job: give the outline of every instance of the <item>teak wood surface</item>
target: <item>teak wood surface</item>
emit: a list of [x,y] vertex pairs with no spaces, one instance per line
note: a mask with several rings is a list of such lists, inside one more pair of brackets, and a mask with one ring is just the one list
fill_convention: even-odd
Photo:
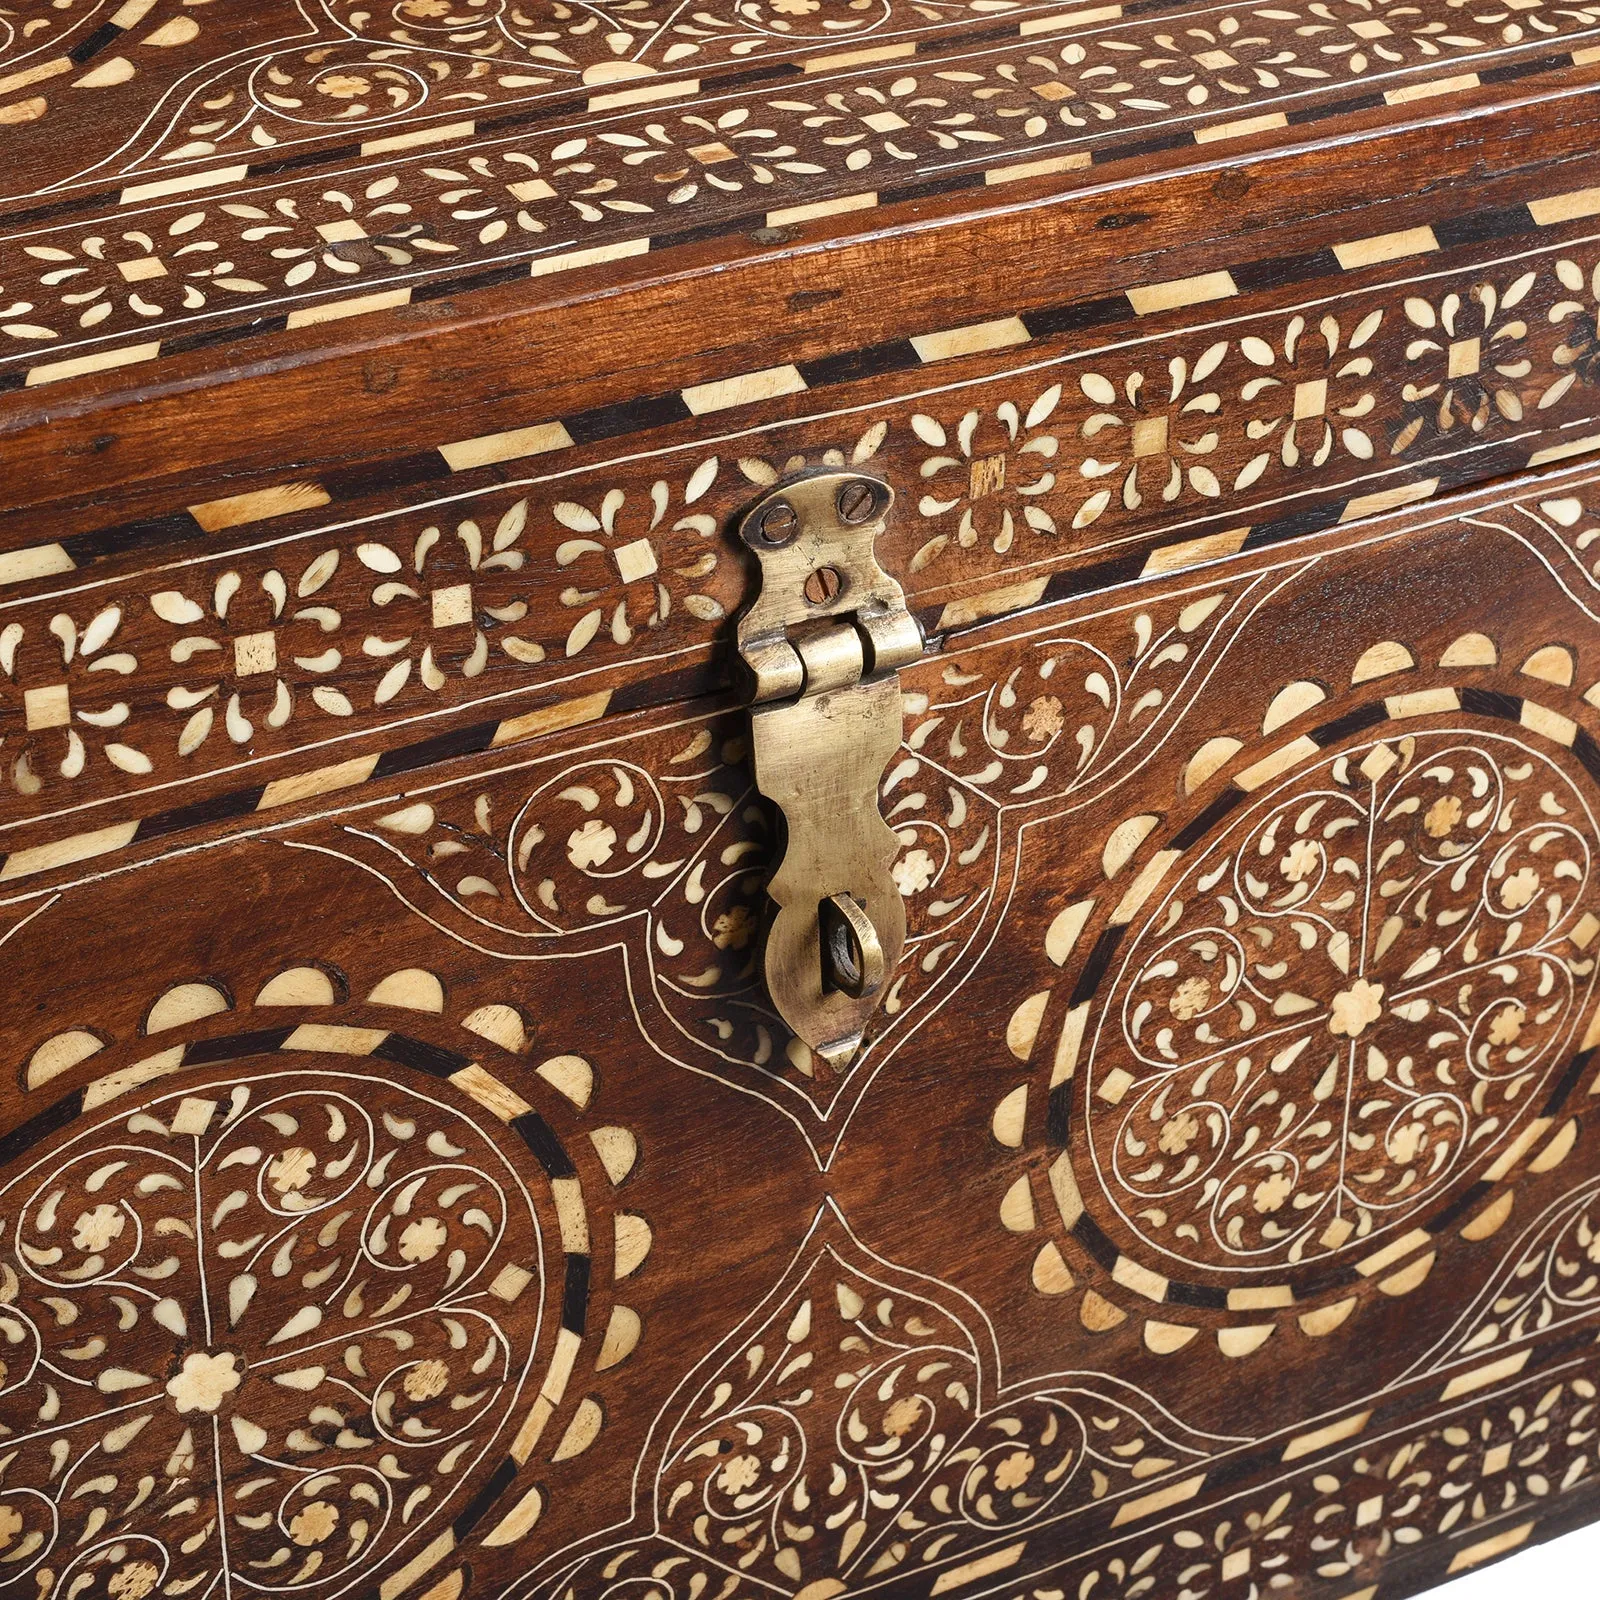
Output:
[[[21,0],[0,12],[0,1274],[0,1595],[39,1600],[835,1600],[1389,1600],[1600,1516],[1600,400],[1600,8],[1542,0],[1022,1],[1018,0]],[[902,678],[904,734],[879,788],[908,939],[859,1057],[835,1071],[787,1032],[759,976],[775,817],[753,785],[729,649],[757,577],[733,527],[773,484],[815,467],[861,467],[897,496],[878,550],[928,641]]]

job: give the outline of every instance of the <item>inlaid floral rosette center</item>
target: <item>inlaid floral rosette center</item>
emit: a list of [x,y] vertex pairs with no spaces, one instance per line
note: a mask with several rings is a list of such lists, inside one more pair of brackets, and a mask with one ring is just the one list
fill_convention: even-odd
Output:
[[374,1583],[438,1532],[501,1459],[523,1413],[539,1340],[543,1271],[536,1205],[512,1161],[465,1103],[422,1083],[408,1088],[391,1064],[385,1081],[302,1067],[241,1074],[87,1114],[0,1187],[9,1262],[0,1285],[0,1414],[9,1459],[0,1486],[0,1552],[10,1576],[86,1600],[143,1600],[144,1595],[339,1594]]
[[236,1357],[230,1352],[219,1353],[195,1352],[185,1357],[182,1367],[167,1383],[166,1390],[180,1413],[196,1411],[216,1412],[228,1394],[237,1389],[242,1379],[236,1368]]
[[1427,730],[1330,755],[1246,801],[1181,867],[1131,931],[1097,1022],[1085,1087],[1089,1161],[1121,1224],[1180,1270],[1230,1274],[1287,1270],[1377,1248],[1380,1237],[1417,1222],[1486,1170],[1538,1111],[1577,1045],[1594,986],[1593,814],[1572,780],[1532,742],[1455,730]]

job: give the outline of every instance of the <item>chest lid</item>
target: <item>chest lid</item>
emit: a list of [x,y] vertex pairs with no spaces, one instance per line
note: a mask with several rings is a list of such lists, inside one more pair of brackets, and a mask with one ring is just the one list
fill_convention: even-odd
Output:
[[1209,562],[1593,448],[1599,158],[1592,152],[1600,11],[1531,0],[1066,6],[993,0],[732,0],[703,6],[408,0],[387,6],[79,1],[0,16],[0,529],[0,814],[10,874],[133,826],[152,838],[618,713],[727,691],[732,618],[757,585],[735,524],[760,496],[801,469],[860,469],[894,492],[876,557],[933,645],[999,614]]
[[573,386],[613,400],[660,396],[662,363],[683,361],[682,403],[649,412],[652,420],[725,409],[731,379],[742,402],[883,370],[885,340],[910,340],[921,363],[1305,282],[1330,260],[1346,272],[1577,216],[1600,48],[1600,11],[1530,0],[1234,6],[1160,0],[1073,6],[1023,0],[714,0],[703,7],[508,0],[397,0],[393,5],[76,0],[66,6],[25,3],[0,20],[1,389],[12,507],[168,475],[214,476],[247,464],[329,463],[357,447],[448,447],[468,421],[552,425],[575,410]]

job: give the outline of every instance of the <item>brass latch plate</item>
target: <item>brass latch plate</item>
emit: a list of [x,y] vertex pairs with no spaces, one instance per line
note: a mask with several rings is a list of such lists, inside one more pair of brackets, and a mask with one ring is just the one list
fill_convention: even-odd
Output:
[[897,670],[921,655],[922,639],[899,585],[878,566],[874,546],[895,497],[886,483],[853,471],[824,471],[778,484],[741,520],[740,535],[760,561],[761,589],[737,623],[737,650],[750,678],[752,756],[757,786],[784,814],[783,851],[767,887],[774,910],[766,938],[765,971],[770,998],[793,1032],[835,1069],[852,1060],[905,940],[905,909],[890,872],[900,845],[878,810],[878,785],[901,740],[903,712]]

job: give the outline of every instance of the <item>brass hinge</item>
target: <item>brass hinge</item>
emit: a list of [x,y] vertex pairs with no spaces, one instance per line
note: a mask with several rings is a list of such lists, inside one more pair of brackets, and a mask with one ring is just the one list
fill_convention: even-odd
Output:
[[856,472],[831,470],[794,478],[773,488],[740,522],[740,535],[761,563],[761,588],[737,624],[737,650],[749,677],[753,769],[758,788],[784,814],[785,840],[767,889],[774,911],[767,931],[764,962],[769,996],[793,1032],[835,1069],[852,1060],[905,940],[905,909],[890,872],[900,845],[878,809],[878,785],[902,738],[902,705],[897,669],[920,657],[923,637],[898,584],[878,566],[874,546],[895,496],[887,483]]

